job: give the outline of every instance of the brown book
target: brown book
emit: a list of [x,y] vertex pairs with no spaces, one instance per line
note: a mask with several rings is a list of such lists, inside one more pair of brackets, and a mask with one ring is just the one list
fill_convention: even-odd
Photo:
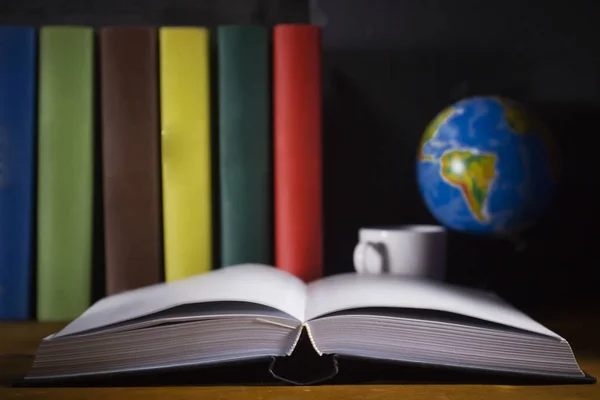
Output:
[[160,186],[158,98],[157,30],[149,27],[113,27],[100,29],[102,113],[104,216],[106,263],[106,292],[111,294],[160,282],[162,269],[160,223]]

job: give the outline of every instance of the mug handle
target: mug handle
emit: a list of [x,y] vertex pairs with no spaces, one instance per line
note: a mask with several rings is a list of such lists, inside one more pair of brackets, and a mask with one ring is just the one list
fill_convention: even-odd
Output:
[[379,274],[384,272],[384,257],[380,250],[381,244],[373,242],[359,242],[354,249],[353,259],[355,270],[359,273]]

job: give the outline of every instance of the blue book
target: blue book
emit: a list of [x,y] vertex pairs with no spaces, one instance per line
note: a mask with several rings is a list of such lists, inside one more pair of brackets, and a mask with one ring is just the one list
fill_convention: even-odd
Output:
[[30,318],[31,279],[33,239],[34,193],[35,118],[36,62],[36,30],[30,27],[10,26],[0,26],[0,320],[22,320]]

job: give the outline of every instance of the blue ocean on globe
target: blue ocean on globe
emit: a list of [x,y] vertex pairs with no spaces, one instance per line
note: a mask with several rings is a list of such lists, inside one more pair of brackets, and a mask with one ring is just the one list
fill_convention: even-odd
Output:
[[422,197],[428,209],[440,223],[451,229],[466,232],[489,234],[510,234],[531,226],[542,214],[556,195],[558,170],[555,147],[547,127],[525,109],[520,103],[502,97],[471,97],[458,102],[440,112],[426,128],[418,150],[417,163],[417,177]]

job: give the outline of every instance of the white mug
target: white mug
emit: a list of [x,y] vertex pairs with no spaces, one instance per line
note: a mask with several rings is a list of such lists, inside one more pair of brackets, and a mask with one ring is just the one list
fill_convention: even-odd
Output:
[[359,241],[354,250],[354,265],[357,273],[388,274],[401,275],[440,280],[444,280],[446,265],[446,231],[443,227],[434,225],[407,225],[394,227],[371,227],[361,228],[359,232]]

